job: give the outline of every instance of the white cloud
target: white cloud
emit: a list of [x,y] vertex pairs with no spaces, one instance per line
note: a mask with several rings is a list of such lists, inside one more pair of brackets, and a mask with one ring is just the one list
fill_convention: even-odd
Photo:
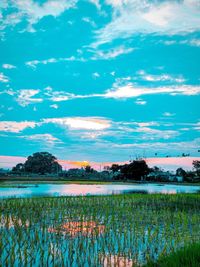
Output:
[[91,18],[87,17],[83,17],[82,20],[83,21],[89,24],[93,27],[96,27],[96,24]]
[[91,45],[94,47],[96,47],[104,43],[110,42],[115,39],[120,38],[126,38],[138,33],[147,34],[157,34],[168,35],[183,34],[192,32],[200,30],[200,6],[198,0],[193,1],[192,3],[188,3],[188,1],[157,1],[143,0],[145,1],[137,0],[124,0],[126,1],[118,0],[107,0],[107,4],[112,5],[112,18],[111,22],[106,25],[101,29],[96,32],[97,41]]
[[131,83],[127,83],[129,84],[122,86],[118,86],[118,84],[114,84],[114,87],[106,92],[103,97],[109,98],[122,99],[142,96],[143,95],[163,94],[178,95],[196,95],[200,94],[200,86],[193,86],[187,85],[177,86],[173,86],[153,87],[138,87]]
[[189,44],[193,46],[200,47],[200,39],[193,39],[189,41]]
[[39,141],[44,141],[44,142],[49,144],[62,143],[59,139],[50,134],[46,133],[44,134],[36,134],[28,136],[22,136],[20,137],[24,138],[28,140],[35,141],[41,142]]
[[91,58],[94,60],[102,60],[113,59],[121,55],[130,53],[135,50],[133,49],[135,48],[127,48],[124,46],[119,46],[105,51],[99,50],[95,50],[95,55]]
[[172,117],[176,115],[173,113],[168,112],[164,112],[163,115],[163,116],[168,117]]
[[142,126],[142,127],[137,128],[133,130],[135,132],[142,133],[142,136],[140,136],[140,139],[144,140],[148,140],[165,139],[169,139],[175,137],[179,135],[179,133],[178,131],[170,130],[163,130],[155,129],[147,127]]
[[141,17],[148,22],[149,22],[154,25],[160,27],[166,27],[168,24],[170,19],[171,20],[175,20],[176,16],[177,15],[173,13],[173,7],[175,6],[168,4],[162,4],[164,5],[156,6],[152,6],[148,11],[141,14]]
[[103,118],[95,117],[68,117],[64,118],[58,118],[44,119],[44,123],[52,123],[57,124],[65,128],[66,127],[72,130],[103,130],[108,128],[111,127],[111,122],[108,120]]
[[[49,0],[45,2],[42,4],[40,4],[32,0],[16,0],[12,1],[12,7],[18,9],[17,13],[15,10],[15,14],[16,14],[18,18],[26,18],[30,24],[31,25],[36,23],[41,19],[46,16],[50,16],[57,17],[59,16],[66,10],[74,7],[77,1],[75,0],[67,0],[69,1],[63,0]],[[19,19],[15,21],[16,24],[20,22],[22,20],[20,19]]]
[[199,148],[200,142],[200,138],[197,138],[191,141],[173,142],[168,142],[164,143],[160,142],[155,142],[151,143],[149,142],[145,143],[141,143],[119,144],[114,144],[115,147],[132,148],[137,147],[143,149],[153,149],[154,151],[159,150],[164,150],[165,152],[166,148],[168,151],[172,151],[176,150],[179,152],[184,149],[190,150],[196,150],[198,146]]
[[88,1],[95,5],[98,9],[101,9],[100,0],[90,0]]
[[70,57],[62,58],[63,57],[59,58],[52,58],[41,60],[34,60],[25,62],[26,65],[30,67],[35,68],[40,64],[45,65],[51,63],[56,63],[68,61],[80,61],[84,62],[85,60],[85,59],[81,57],[82,58],[77,58],[73,56]]
[[146,101],[138,98],[135,102],[137,105],[146,105],[148,103]]
[[152,121],[148,122],[136,122],[134,123],[140,127],[147,127],[153,126],[157,126],[161,125],[157,122],[155,121]]
[[101,75],[97,72],[95,72],[92,74],[94,78],[99,78],[100,76]]
[[11,64],[4,64],[1,66],[5,69],[13,69],[17,67]]
[[57,102],[66,101],[77,97],[73,94],[63,91],[54,91],[50,88],[45,94],[44,92],[45,96],[48,96],[48,100],[55,102]]
[[36,122],[30,121],[24,121],[20,122],[14,121],[0,121],[0,131],[9,132],[19,133],[20,132],[27,128],[34,128],[37,124]]
[[19,104],[20,105],[24,107],[32,103],[38,103],[43,102],[43,99],[41,98],[33,98],[33,96],[37,95],[40,91],[41,90],[31,89],[23,89],[21,90],[20,90],[18,95],[16,99],[16,100]]
[[0,73],[0,82],[6,83],[9,82],[9,78],[5,75],[2,73]]
[[200,47],[200,39],[194,38],[188,38],[184,40],[174,40],[160,41],[160,43],[162,43],[166,45],[175,45],[173,44],[180,45],[187,45],[196,47]]
[[142,79],[146,81],[153,82],[170,82],[181,83],[185,82],[185,80],[181,75],[177,76],[173,75],[173,76],[168,74],[154,75],[148,74],[143,70],[138,71],[137,73],[140,77]]
[[57,104],[54,104],[50,105],[51,108],[58,109],[58,105]]

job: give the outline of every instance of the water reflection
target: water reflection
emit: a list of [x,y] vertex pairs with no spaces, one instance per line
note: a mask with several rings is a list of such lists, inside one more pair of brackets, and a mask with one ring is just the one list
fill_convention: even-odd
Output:
[[58,227],[50,227],[48,230],[48,232],[53,233],[68,234],[72,237],[75,237],[80,234],[84,236],[98,235],[103,233],[105,229],[105,227],[106,226],[97,224],[97,222],[93,221],[71,221],[67,222]]
[[130,267],[137,266],[135,265],[133,260],[123,256],[115,255],[100,255],[100,261],[103,267],[108,267],[106,266],[115,267]]
[[196,193],[200,191],[200,186],[176,185],[171,184],[167,184],[160,186],[160,184],[110,184],[98,185],[92,184],[94,185],[80,184],[82,185],[76,184],[38,184],[37,186],[28,184],[21,187],[20,185],[16,185],[16,187],[12,188],[11,187],[5,188],[7,187],[0,188],[0,198],[23,197],[46,196],[69,196],[92,195],[109,195],[116,194],[139,193],[159,193],[166,194],[187,193]]

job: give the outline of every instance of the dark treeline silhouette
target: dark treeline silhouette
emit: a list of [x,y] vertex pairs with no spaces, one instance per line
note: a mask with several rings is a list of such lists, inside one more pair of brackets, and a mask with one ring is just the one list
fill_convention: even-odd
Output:
[[96,177],[98,179],[125,180],[144,181],[185,181],[190,182],[199,181],[200,173],[200,161],[197,160],[193,161],[193,170],[189,171],[186,171],[182,168],[178,168],[175,174],[165,171],[160,168],[156,166],[152,168],[149,167],[144,159],[140,158],[133,160],[128,163],[120,165],[118,164],[112,164],[111,168],[110,166],[105,166],[103,171],[98,172],[88,165],[83,168],[79,169],[70,169],[67,171],[62,171],[62,167],[57,161],[56,157],[51,154],[47,152],[37,152],[27,158],[25,164],[19,163],[11,170],[11,175],[22,175],[24,174],[29,175],[34,174],[45,175],[51,174],[56,176],[65,177],[84,177],[87,179],[92,179]]

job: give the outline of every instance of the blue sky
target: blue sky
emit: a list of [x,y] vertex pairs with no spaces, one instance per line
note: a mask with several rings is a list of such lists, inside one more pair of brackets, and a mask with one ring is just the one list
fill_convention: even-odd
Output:
[[36,0],[2,0],[0,4],[0,99],[0,154],[7,156],[27,156],[37,151],[49,151],[59,158],[80,161],[84,160],[100,162],[105,161],[123,161],[136,156],[154,157],[156,152],[158,157],[177,156],[183,153],[189,153],[193,157],[199,156],[200,142],[199,132],[200,128],[199,112],[200,90],[200,2],[196,0],[174,1],[107,0],[103,1],[93,0]]

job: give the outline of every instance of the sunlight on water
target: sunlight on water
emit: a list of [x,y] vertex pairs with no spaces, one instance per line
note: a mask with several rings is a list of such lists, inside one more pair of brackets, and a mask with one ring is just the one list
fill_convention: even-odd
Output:
[[50,227],[48,230],[48,232],[53,233],[68,234],[72,237],[74,237],[80,234],[83,236],[85,236],[98,235],[103,233],[105,229],[105,226],[103,225],[99,225],[94,221],[71,221],[67,222],[58,227]]

